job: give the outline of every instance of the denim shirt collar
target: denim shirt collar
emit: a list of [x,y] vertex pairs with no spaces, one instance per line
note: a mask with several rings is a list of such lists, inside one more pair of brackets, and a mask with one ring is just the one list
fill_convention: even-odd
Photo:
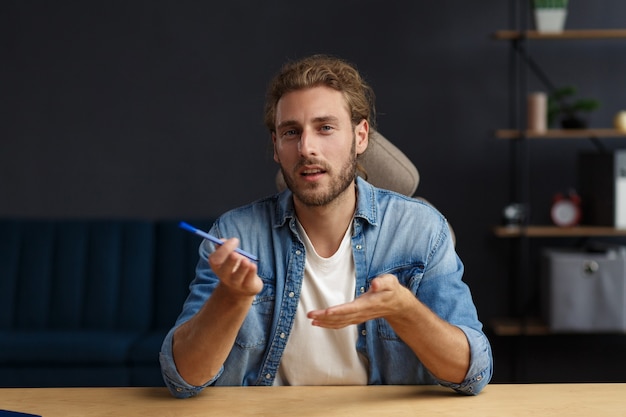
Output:
[[[357,198],[357,202],[354,217],[363,219],[372,225],[377,225],[378,220],[375,188],[363,179],[357,176],[356,180]],[[288,219],[295,219],[295,211],[293,201],[293,194],[288,188],[276,195],[277,199],[276,212],[273,224],[275,228],[283,226],[288,222]]]

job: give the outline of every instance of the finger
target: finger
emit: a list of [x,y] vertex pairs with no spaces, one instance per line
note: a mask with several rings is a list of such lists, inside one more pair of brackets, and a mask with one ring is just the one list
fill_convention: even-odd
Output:
[[348,303],[341,305],[332,307],[327,309],[311,311],[307,315],[312,321],[312,325],[330,328],[339,328],[354,324],[362,323],[368,319],[353,303]]
[[335,329],[343,328],[347,326],[359,324],[364,321],[359,319],[354,318],[344,317],[339,317],[327,318],[323,317],[321,318],[312,320],[311,323],[314,326],[326,328]]
[[235,251],[239,244],[239,240],[236,238],[230,238],[232,239],[223,240],[223,244],[216,247],[214,251],[209,255],[209,258],[212,263],[218,267],[226,262],[231,253]]
[[232,269],[232,274],[234,274],[238,271],[243,259],[242,257],[238,257],[235,259],[235,263]]
[[370,286],[370,290],[368,291],[374,292],[378,292],[388,290],[393,290],[393,285],[398,283],[395,276],[389,274],[385,274],[377,277],[372,280]]
[[257,294],[263,289],[263,281],[257,275],[257,265],[238,254],[233,253],[226,262],[223,263],[220,269],[214,270],[223,285],[238,293],[249,294]]
[[222,265],[220,270],[232,283],[242,283],[254,268],[254,275],[256,272],[255,265],[242,256],[234,252],[233,251]]
[[236,238],[232,238],[225,241],[223,245],[217,247],[215,251],[209,255],[209,262],[213,270],[217,273],[221,273],[236,272],[244,258],[235,251],[240,241]]
[[239,281],[245,277],[250,271],[251,262],[247,261],[245,258],[234,251],[234,247],[230,246],[230,242],[224,245],[210,255],[208,260],[211,267],[221,281],[228,283],[232,281]]
[[352,302],[330,307],[325,309],[315,310],[309,312],[307,316],[312,319],[317,319],[324,318],[329,319],[333,317],[337,318],[344,317],[347,315],[355,313],[359,310],[358,306],[355,306],[355,301]]

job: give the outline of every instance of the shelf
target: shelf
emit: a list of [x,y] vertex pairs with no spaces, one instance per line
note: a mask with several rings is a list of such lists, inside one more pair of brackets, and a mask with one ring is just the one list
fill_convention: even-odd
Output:
[[528,319],[524,320],[518,319],[509,319],[504,318],[500,319],[495,319],[491,321],[491,327],[494,333],[499,336],[519,336],[523,335],[534,336],[547,335],[551,333],[547,325],[542,321],[538,319]]
[[520,319],[512,318],[497,318],[490,321],[490,327],[494,334],[498,336],[529,336],[562,335],[584,335],[588,336],[615,335],[623,335],[624,332],[615,330],[611,331],[598,330],[594,331],[572,330],[567,331],[561,330],[551,330],[548,324],[544,321],[538,318],[531,318]]
[[559,237],[601,237],[626,236],[626,229],[618,229],[608,226],[583,226],[567,227],[530,225],[525,227],[513,226],[498,226],[493,229],[494,233],[497,237],[507,238],[520,237],[522,236],[540,238]]
[[524,131],[509,129],[504,129],[496,130],[495,135],[499,139],[517,139],[522,138],[522,133],[525,138],[540,139],[574,139],[583,138],[587,139],[592,137],[599,138],[626,138],[626,132],[621,130],[604,128],[605,129],[551,129],[541,133],[528,130]]
[[588,29],[584,30],[565,30],[559,33],[540,33],[533,30],[525,31],[503,30],[497,31],[493,34],[493,38],[500,40],[533,39],[542,40],[557,39],[561,39],[565,40],[570,39],[613,39],[626,38],[626,29]]

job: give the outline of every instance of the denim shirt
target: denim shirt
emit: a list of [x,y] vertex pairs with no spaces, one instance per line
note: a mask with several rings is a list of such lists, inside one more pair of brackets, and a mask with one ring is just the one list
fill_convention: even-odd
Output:
[[[483,331],[468,286],[462,281],[463,265],[455,251],[446,219],[431,206],[415,199],[375,187],[357,177],[357,205],[353,220],[352,246],[356,272],[355,297],[368,291],[372,279],[386,273],[392,274],[422,302],[440,317],[459,328],[465,333],[471,349],[470,365],[465,380],[459,384],[437,379],[427,370],[414,353],[397,335],[387,321],[381,318],[358,324],[358,338],[355,348],[367,358],[369,363],[368,384],[404,385],[409,384],[439,384],[466,394],[477,394],[491,380],[492,370],[491,347]],[[237,336],[233,348],[218,374],[201,386],[191,386],[177,372],[172,353],[172,340],[175,329],[196,314],[220,282],[208,265],[207,257],[214,249],[213,244],[204,240],[200,246],[196,276],[190,285],[190,292],[177,321],[164,340],[160,355],[161,368],[165,383],[175,397],[192,397],[208,386],[272,385],[293,324],[303,280],[306,252],[297,230],[291,191],[286,191],[225,213],[214,224],[209,233],[219,237],[239,237],[241,249],[259,255],[258,275],[263,281],[263,289],[257,294]]]

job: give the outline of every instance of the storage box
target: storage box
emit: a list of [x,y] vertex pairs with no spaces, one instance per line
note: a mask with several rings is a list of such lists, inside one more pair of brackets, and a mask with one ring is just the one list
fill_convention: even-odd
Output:
[[545,318],[552,332],[626,332],[626,246],[612,246],[600,251],[577,251],[557,249],[545,249],[542,258],[542,280],[545,285],[543,304]]

